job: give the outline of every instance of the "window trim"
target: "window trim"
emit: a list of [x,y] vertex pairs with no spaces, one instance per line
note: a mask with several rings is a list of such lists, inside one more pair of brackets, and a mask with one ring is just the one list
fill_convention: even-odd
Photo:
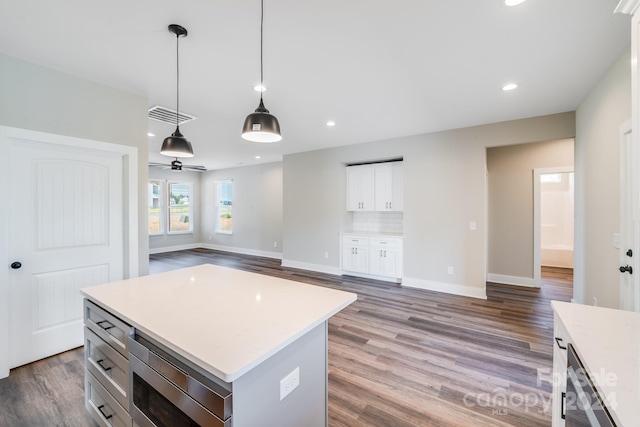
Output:
[[[192,181],[172,180],[166,180],[166,187],[165,219],[166,223],[165,232],[166,235],[194,234],[193,227],[194,220],[193,216],[194,212],[193,205],[193,190],[194,186]],[[171,212],[170,207],[170,186],[173,184],[187,184],[189,187],[189,205],[188,218],[189,230],[185,230],[171,231],[170,226],[170,216]]]
[[215,181],[215,218],[214,233],[222,235],[233,235],[233,222],[231,231],[225,231],[220,229],[220,184],[228,183],[232,185],[231,189],[232,193],[231,199],[232,221],[233,219],[233,191],[234,193],[233,179],[222,179]]
[[[157,179],[150,178],[148,181],[148,191],[150,191],[150,186],[156,184],[157,184],[159,188],[158,197],[158,209],[159,225],[158,232],[152,233],[149,230],[149,224],[147,224],[147,231],[149,236],[160,236],[165,234],[165,224],[164,205],[163,201],[165,198],[164,194],[165,190],[165,180],[161,179]],[[148,203],[147,204],[147,218],[150,218],[149,210],[152,206],[149,206],[149,194],[147,194]]]

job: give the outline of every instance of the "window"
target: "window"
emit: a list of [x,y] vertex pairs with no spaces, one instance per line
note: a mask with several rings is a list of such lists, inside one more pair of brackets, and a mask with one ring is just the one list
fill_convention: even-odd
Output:
[[168,232],[171,233],[187,233],[192,231],[192,214],[191,209],[192,185],[188,182],[168,182]]
[[161,181],[150,180],[148,183],[148,231],[150,235],[162,234],[163,228],[160,203],[161,197]]
[[232,214],[232,204],[233,184],[232,180],[216,181],[216,207],[217,211],[216,222],[216,233],[227,234],[232,234],[233,229]]

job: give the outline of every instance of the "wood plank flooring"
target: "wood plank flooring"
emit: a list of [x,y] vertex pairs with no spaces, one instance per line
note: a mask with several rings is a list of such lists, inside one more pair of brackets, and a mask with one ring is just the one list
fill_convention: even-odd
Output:
[[[427,291],[403,288],[396,284],[344,276],[335,276],[282,267],[278,260],[199,249],[153,255],[149,258],[152,273],[206,263],[210,263],[358,293],[358,300],[329,321],[329,423],[330,427],[351,426],[550,426],[553,313],[549,304],[552,299],[569,301],[572,293],[572,270],[544,268],[542,288],[534,289],[487,283],[487,301]],[[28,365],[12,370],[10,377],[0,381],[0,426],[95,426],[84,411],[81,348]]]

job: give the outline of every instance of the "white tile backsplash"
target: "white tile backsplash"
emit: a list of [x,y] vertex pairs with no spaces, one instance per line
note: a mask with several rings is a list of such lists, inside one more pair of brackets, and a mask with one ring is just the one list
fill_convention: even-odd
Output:
[[353,220],[352,230],[356,232],[375,232],[390,233],[403,234],[403,212],[354,212],[352,222]]

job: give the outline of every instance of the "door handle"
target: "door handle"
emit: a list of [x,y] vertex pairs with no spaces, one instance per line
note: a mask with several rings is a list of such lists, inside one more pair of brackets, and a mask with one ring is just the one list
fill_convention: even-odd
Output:
[[21,262],[15,261],[17,262],[14,262],[10,265],[12,269],[20,269],[22,266]]
[[621,266],[619,267],[619,271],[622,273],[629,272],[629,274],[633,274],[633,270],[631,266],[627,265],[625,266]]

